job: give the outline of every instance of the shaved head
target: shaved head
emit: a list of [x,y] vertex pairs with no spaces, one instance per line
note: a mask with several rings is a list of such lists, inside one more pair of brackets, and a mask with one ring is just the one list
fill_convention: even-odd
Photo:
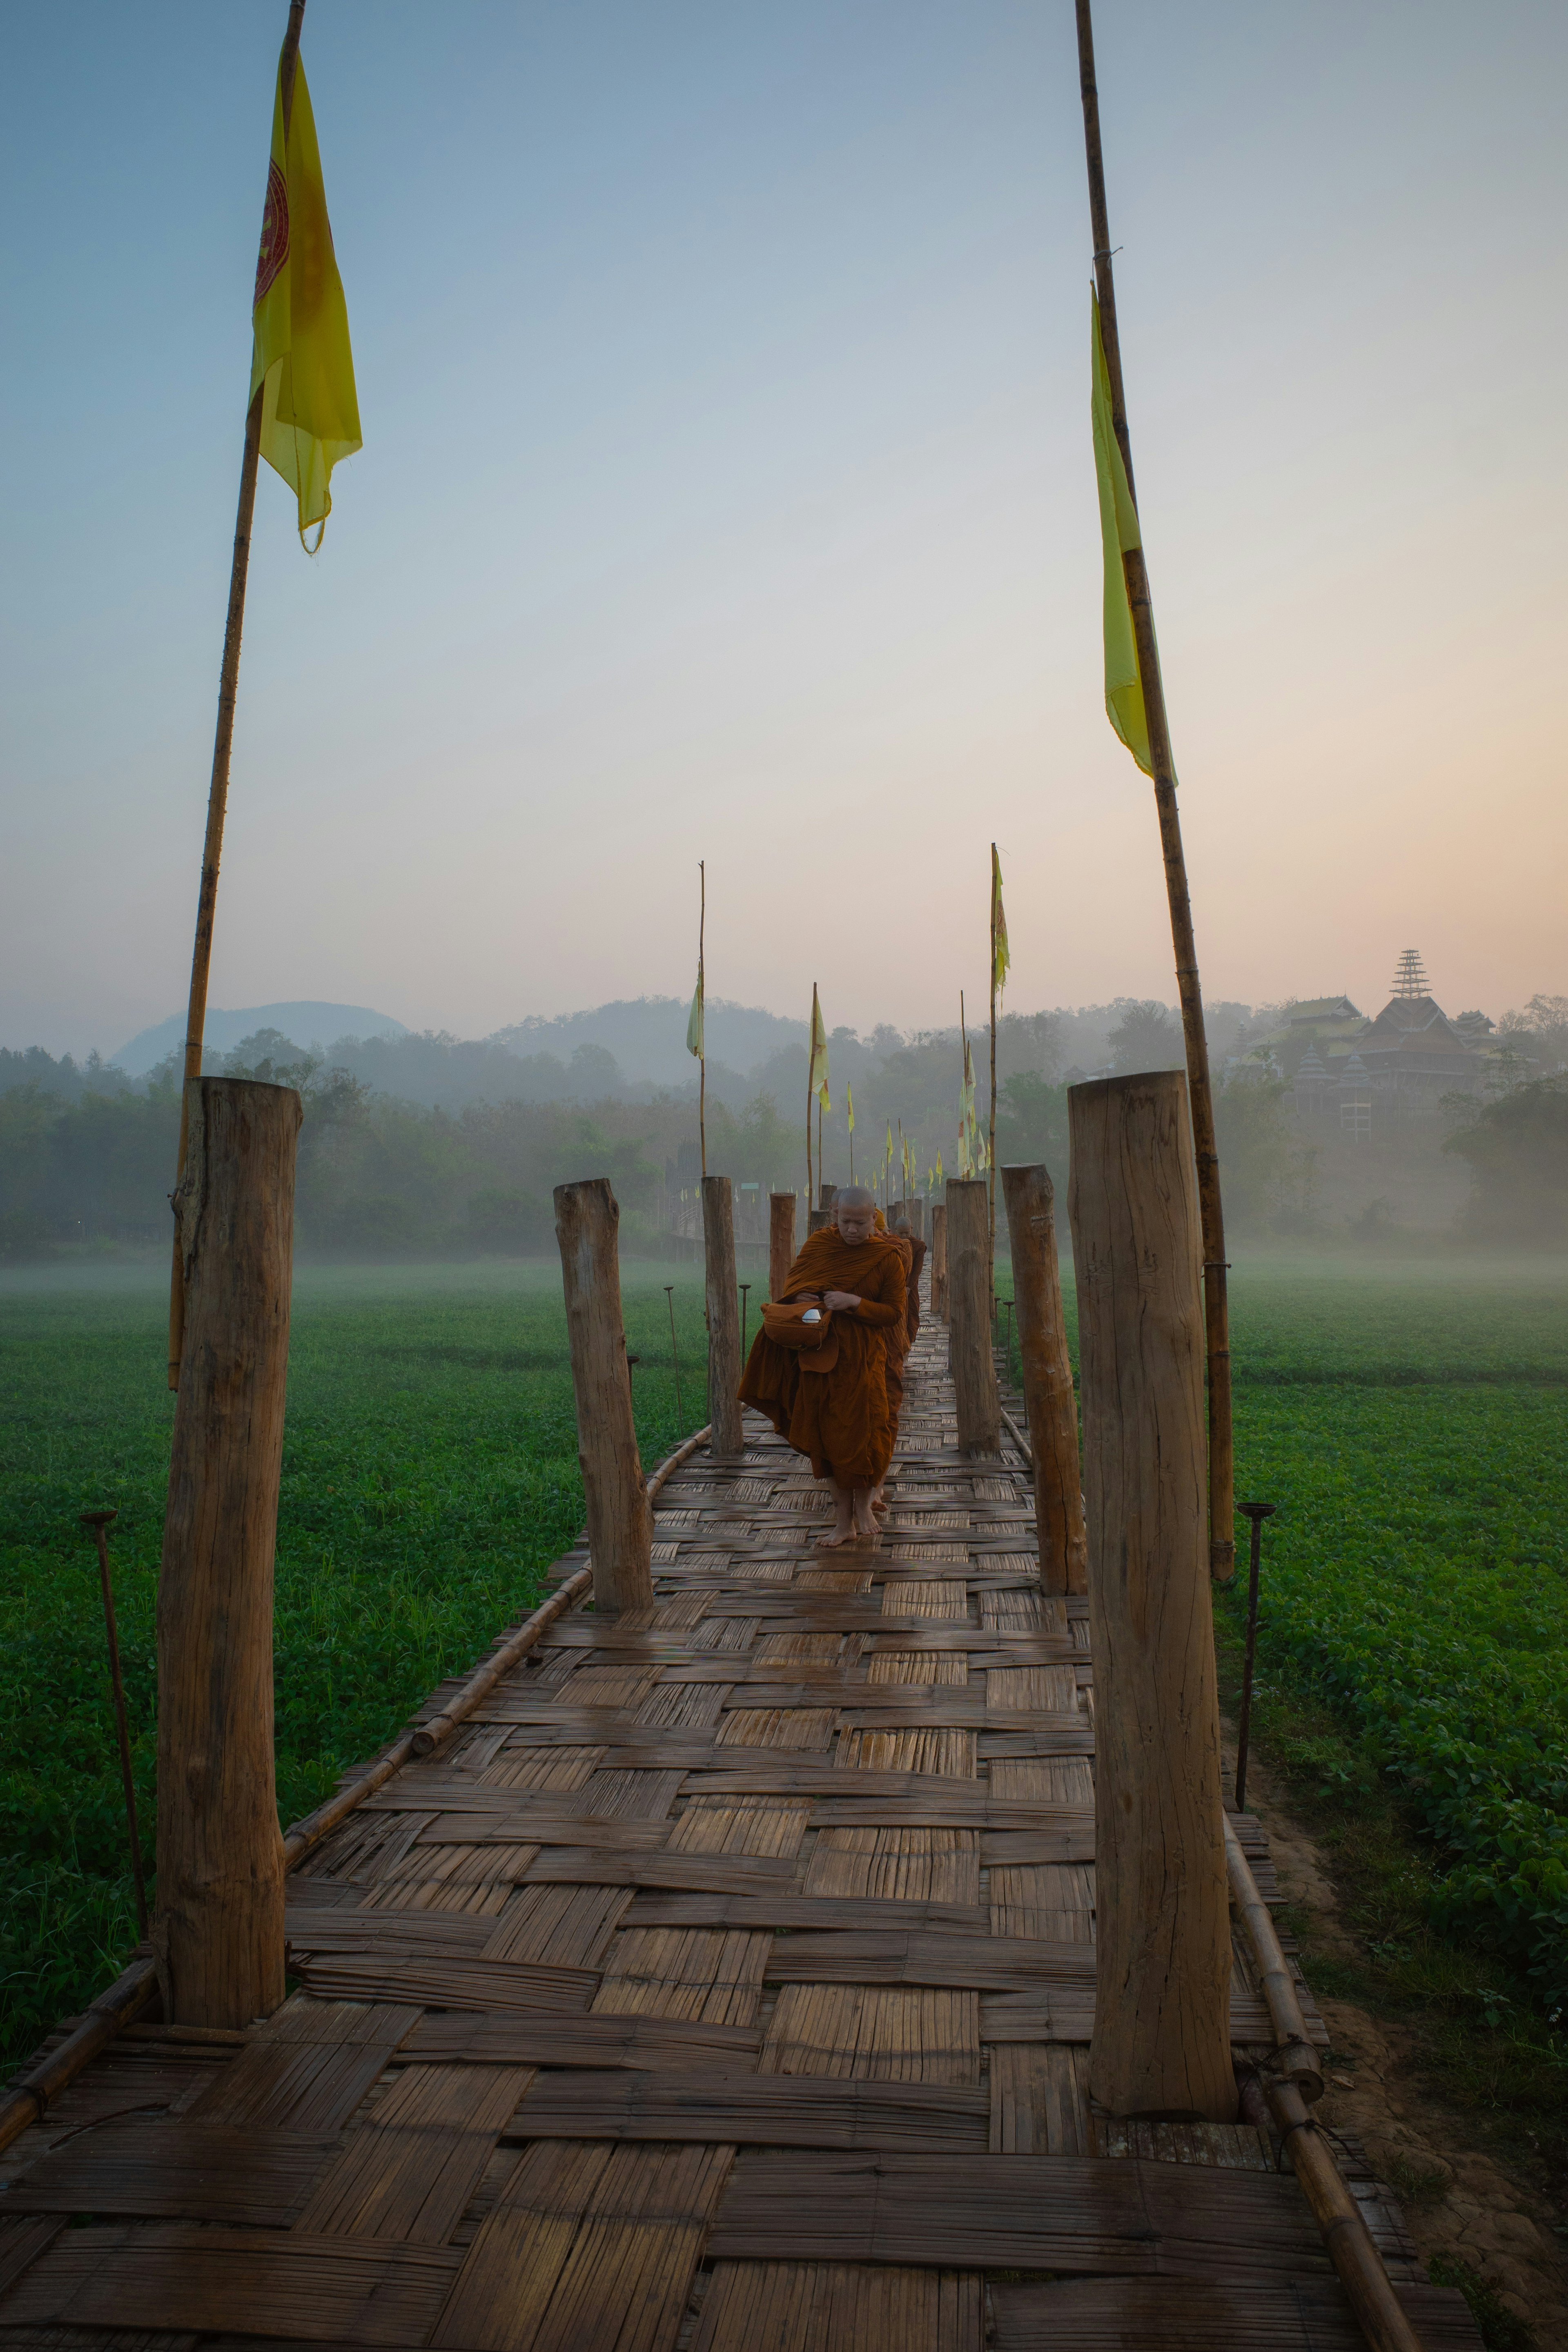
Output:
[[840,1203],[857,1207],[876,1207],[875,1196],[868,1187],[851,1184],[837,1187],[835,1195],[835,1208]]

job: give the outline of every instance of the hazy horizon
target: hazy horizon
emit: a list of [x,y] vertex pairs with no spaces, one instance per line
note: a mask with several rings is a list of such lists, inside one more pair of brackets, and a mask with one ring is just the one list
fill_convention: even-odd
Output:
[[[698,0],[658,11],[310,0],[303,45],[354,341],[365,449],[340,468],[321,557],[300,555],[284,488],[262,469],[211,992],[214,1005],[346,1000],[466,1037],[637,993],[690,994],[700,857],[707,857],[710,989],[797,1018],[819,980],[829,1024],[937,1027],[984,995],[989,842],[1003,847],[1017,1009],[1175,993],[1150,790],[1104,723],[1087,351],[1089,247],[1071,9],[877,1],[739,18]],[[1564,88],[1568,14],[1542,0],[1291,11],[1100,0],[1096,31],[1131,431],[1172,712],[1205,993],[1252,1003],[1341,990],[1375,1012],[1401,947],[1417,945],[1443,1005],[1491,1012],[1563,988],[1564,752],[1549,688],[1563,632]],[[104,0],[18,19],[9,54],[20,101],[5,157],[7,310],[27,359],[6,373],[0,485],[16,561],[5,585],[5,854],[0,900],[0,1033],[55,1051],[109,1050],[184,1002],[249,351],[249,300],[283,1],[218,12],[175,0],[155,34]]]

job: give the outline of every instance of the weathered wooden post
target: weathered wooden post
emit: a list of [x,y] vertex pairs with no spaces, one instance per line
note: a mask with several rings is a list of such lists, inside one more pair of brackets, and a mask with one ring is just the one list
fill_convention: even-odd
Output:
[[186,1153],[174,1202],[183,1297],[182,1345],[157,1612],[158,1689],[157,1899],[153,1941],[168,2021],[238,2030],[284,2000],[284,1864],[276,1799],[273,1724],[273,1578],[289,1324],[295,1157],[302,1105],[292,1088],[206,1076],[185,1086]]
[[991,1338],[988,1188],[983,1179],[950,1181],[947,1186],[946,1245],[950,1332],[950,1362],[956,1397],[958,1443],[962,1449],[983,1454],[999,1454],[1001,1442],[1000,1405]]
[[947,1211],[944,1202],[932,1204],[931,1251],[931,1302],[932,1312],[945,1321],[948,1314],[947,1245]]
[[911,1196],[905,1201],[903,1207],[912,1235],[922,1240],[926,1237],[925,1220],[926,1202],[922,1197]]
[[788,1273],[795,1254],[795,1239],[796,1196],[794,1192],[774,1192],[770,1194],[769,1251],[769,1278],[768,1296],[771,1301],[779,1301],[786,1286]]
[[1091,1639],[1096,1677],[1097,2000],[1090,2063],[1091,2093],[1115,2116],[1235,2120],[1238,2105],[1229,2045],[1230,1944],[1205,1508],[1205,1326],[1193,1143],[1183,1075],[1165,1071],[1083,1084],[1069,1090],[1070,1207],[1079,1315]]
[[560,1246],[596,1613],[652,1607],[651,1568],[652,1518],[636,1434],[620,1297],[617,1244],[618,1206],[606,1178],[557,1186],[553,1194],[558,1243]]
[[1038,1163],[1001,1168],[1014,1278],[1025,1399],[1033,1461],[1041,1588],[1051,1594],[1087,1591],[1087,1549],[1079,1445],[1078,1414],[1065,1329],[1055,1227],[1054,1192],[1047,1167]]
[[709,1362],[710,1453],[719,1458],[734,1458],[743,1450],[742,1412],[738,1395],[741,1366],[731,1181],[728,1177],[710,1176],[702,1178]]

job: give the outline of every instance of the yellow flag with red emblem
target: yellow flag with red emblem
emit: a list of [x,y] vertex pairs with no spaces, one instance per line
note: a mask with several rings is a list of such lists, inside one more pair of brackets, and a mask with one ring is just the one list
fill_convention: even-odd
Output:
[[310,525],[319,526],[315,552],[331,505],[330,481],[333,466],[363,446],[346,306],[333,247],[314,121],[302,59],[296,60],[288,127],[285,132],[281,65],[276,88],[271,147],[253,305],[252,400],[262,390],[259,452],[296,493],[301,543]]

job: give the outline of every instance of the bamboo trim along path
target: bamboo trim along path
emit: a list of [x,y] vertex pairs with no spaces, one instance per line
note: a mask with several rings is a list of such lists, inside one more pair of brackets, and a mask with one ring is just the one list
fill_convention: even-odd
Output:
[[[432,1757],[405,1762],[309,1853],[289,1882],[291,1998],[244,2033],[132,2023],[0,2159],[0,2351],[117,2344],[180,2352],[205,2338],[512,2352],[1079,2352],[1106,2346],[1352,2347],[1362,2341],[1304,2196],[1259,2127],[1114,2124],[1092,2112],[1083,2089],[1093,2008],[1093,1674],[1085,1601],[1039,1592],[1030,1475],[1017,1458],[960,1455],[942,1327],[925,1325],[911,1359],[889,1526],[878,1552],[817,1552],[826,1502],[803,1462],[751,1421],[742,1459],[683,1463],[658,1497],[652,1609],[599,1622],[580,1603],[559,1616]],[[1424,2346],[1479,2344],[1460,2297],[1423,2284],[1393,2200],[1347,2149],[1341,2168]],[[1232,2038],[1267,2069],[1276,2035],[1243,1941],[1232,1979]],[[1232,1822],[1264,1900],[1276,1891],[1258,1824]],[[1300,1979],[1295,1990],[1311,2042],[1327,2037]],[[450,1705],[458,1682],[430,1695],[421,1723]]]

